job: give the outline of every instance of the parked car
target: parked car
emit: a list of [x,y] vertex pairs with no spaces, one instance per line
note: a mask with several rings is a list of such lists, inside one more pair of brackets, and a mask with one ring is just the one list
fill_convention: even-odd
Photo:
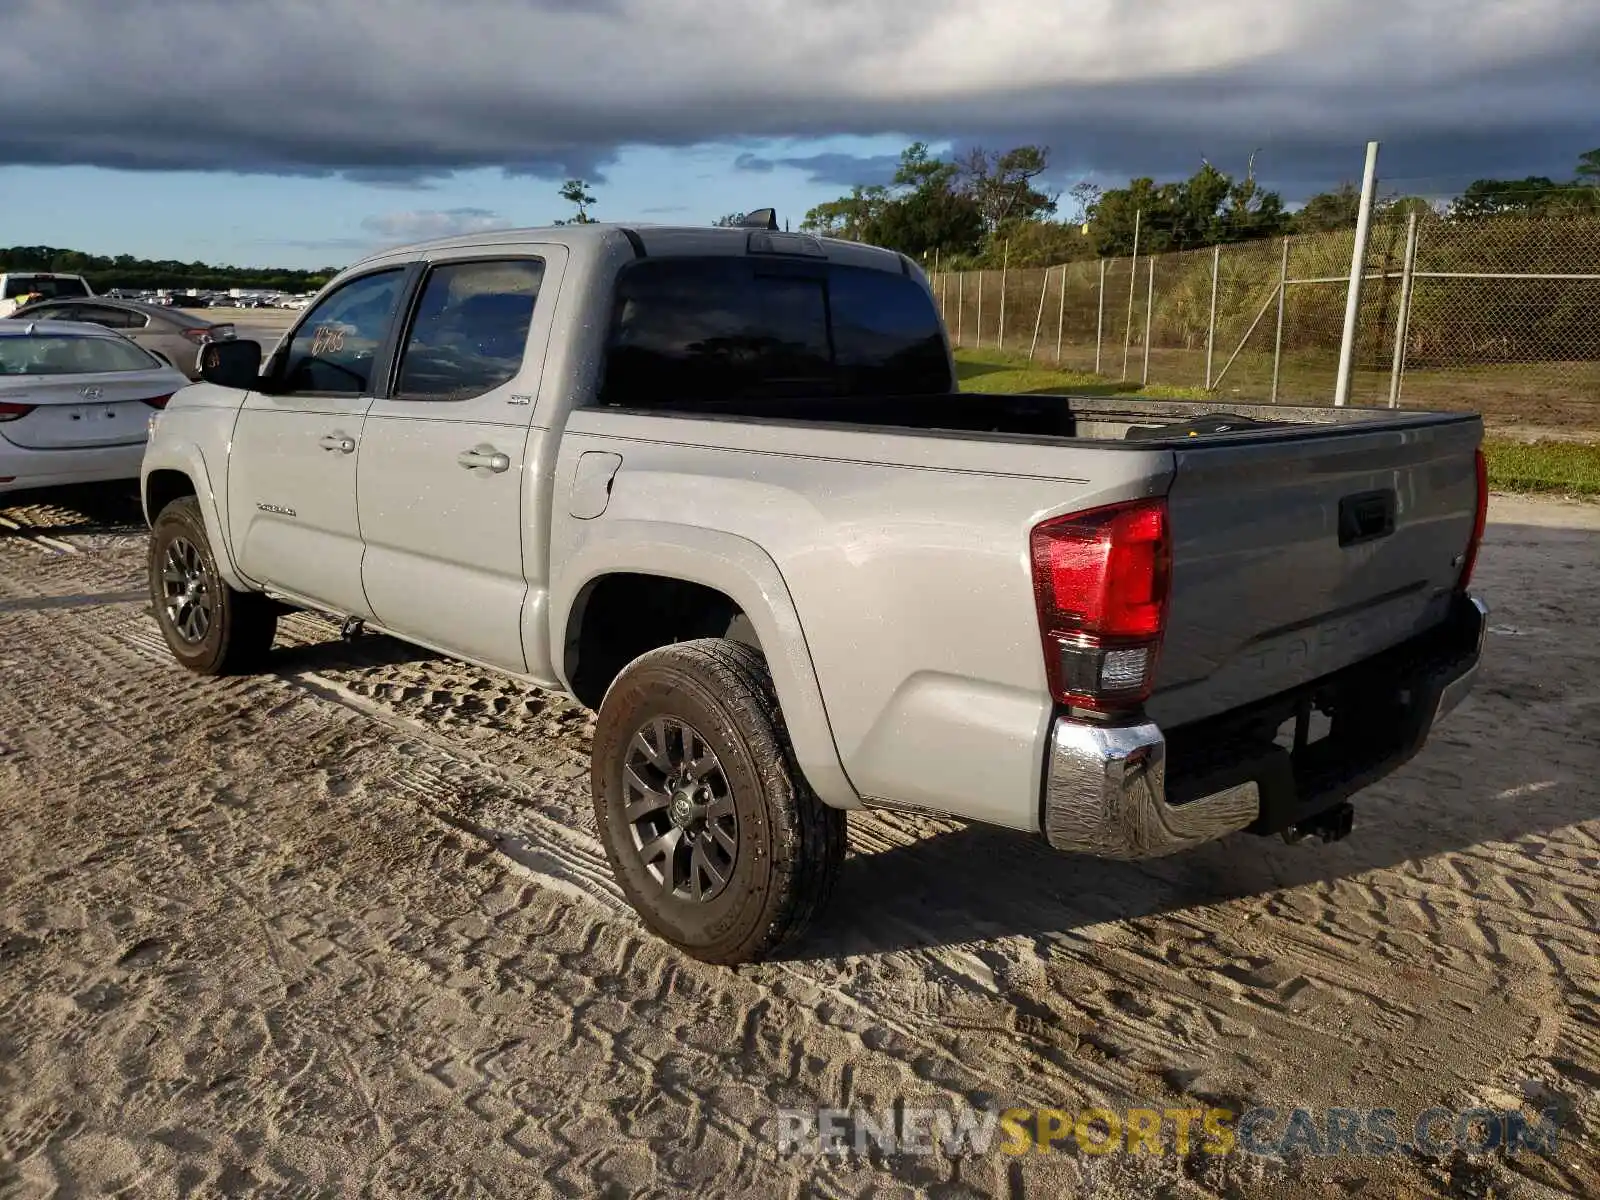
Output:
[[1059,850],[1134,860],[1183,850],[1237,831],[1332,841],[1351,832],[1351,796],[1411,757],[1471,686],[1487,611],[1468,591],[1487,511],[1480,420],[1474,414],[962,393],[933,295],[914,262],[888,250],[779,232],[765,213],[760,228],[634,228],[594,225],[476,235],[387,252],[341,272],[271,352],[245,339],[205,347],[202,377],[160,415],[142,469],[153,610],[175,659],[202,674],[260,668],[282,605],[306,607],[570,694],[597,711],[591,782],[598,832],[622,890],[652,930],[696,957],[727,964],[762,957],[797,932],[826,897],[844,855],[844,812],[864,806],[939,814],[1031,832]]
[[98,297],[91,300],[46,300],[33,303],[14,313],[12,319],[24,319],[84,322],[115,330],[180,370],[191,380],[199,379],[198,354],[200,347],[211,341],[232,339],[235,335],[235,326],[227,322],[214,322],[182,308],[157,306],[136,301]]
[[0,493],[37,487],[138,478],[151,414],[189,382],[181,373],[115,333],[89,325],[48,322],[0,321]]
[[11,272],[0,274],[0,319],[10,315],[31,297],[48,299],[60,297],[91,297],[93,293],[87,282],[80,275],[43,272]]

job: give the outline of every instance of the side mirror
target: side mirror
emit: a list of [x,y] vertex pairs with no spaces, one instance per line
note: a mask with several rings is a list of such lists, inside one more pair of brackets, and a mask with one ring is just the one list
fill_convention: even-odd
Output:
[[260,370],[262,362],[262,348],[259,342],[247,338],[205,343],[200,350],[199,359],[200,376],[203,381],[225,387],[242,390],[258,389],[260,385]]

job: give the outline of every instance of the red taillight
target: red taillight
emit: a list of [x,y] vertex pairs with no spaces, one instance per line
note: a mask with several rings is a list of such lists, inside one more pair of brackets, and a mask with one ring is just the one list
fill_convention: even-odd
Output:
[[1469,586],[1485,531],[1488,501],[1488,490],[1486,459],[1481,447],[1475,452],[1476,502],[1473,529],[1464,557],[1459,586],[1463,591]]
[[4,402],[0,402],[0,422],[12,421],[22,417],[33,411],[36,406]]
[[143,402],[154,408],[160,409],[164,409],[171,398],[173,393],[163,395],[144,399]]
[[187,339],[197,344],[203,344],[211,339],[211,329],[206,327],[188,328],[181,331],[182,335]]
[[1061,703],[1099,710],[1135,705],[1149,695],[1166,618],[1171,576],[1171,545],[1165,500],[1159,498],[1115,505],[1051,519],[1033,529],[1031,539],[1034,588],[1051,693]]

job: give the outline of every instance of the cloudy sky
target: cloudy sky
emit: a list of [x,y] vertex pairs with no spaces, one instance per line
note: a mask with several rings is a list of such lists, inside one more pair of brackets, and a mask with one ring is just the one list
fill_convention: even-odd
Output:
[[343,263],[378,245],[478,228],[545,223],[568,212],[555,193],[568,174],[592,179],[601,218],[704,223],[729,210],[772,204],[796,222],[810,205],[885,176],[902,146],[918,138],[941,148],[1040,141],[1052,147],[1058,185],[1189,174],[1203,158],[1236,172],[1256,149],[1259,175],[1293,199],[1360,175],[1363,142],[1381,138],[1385,182],[1406,191],[1445,194],[1482,175],[1569,174],[1579,152],[1600,144],[1600,0],[742,0],[57,0],[0,0],[0,244],[46,244],[141,256],[306,266]]

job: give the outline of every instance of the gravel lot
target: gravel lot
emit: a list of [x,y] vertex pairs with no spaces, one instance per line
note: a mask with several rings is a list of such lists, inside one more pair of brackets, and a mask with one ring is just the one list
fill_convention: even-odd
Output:
[[[1057,856],[1023,837],[891,815],[851,819],[851,859],[828,917],[787,961],[731,971],[700,966],[646,936],[608,880],[587,797],[588,714],[565,700],[376,637],[342,645],[328,621],[289,618],[270,675],[222,682],[188,677],[169,660],[143,599],[143,526],[129,498],[112,490],[0,506],[0,1195],[474,1196],[1064,1194],[1355,1196],[1600,1194],[1600,588],[1600,507],[1496,498],[1478,580],[1495,622],[1477,693],[1407,769],[1361,796],[1353,838],[1329,848],[1239,836],[1178,858],[1131,866]],[[1300,1159],[1055,1155],[830,1160],[776,1155],[772,1124],[778,1107],[888,1105],[1389,1107],[1409,1115],[1435,1104],[1557,1107],[1563,1136],[1556,1156]]]

